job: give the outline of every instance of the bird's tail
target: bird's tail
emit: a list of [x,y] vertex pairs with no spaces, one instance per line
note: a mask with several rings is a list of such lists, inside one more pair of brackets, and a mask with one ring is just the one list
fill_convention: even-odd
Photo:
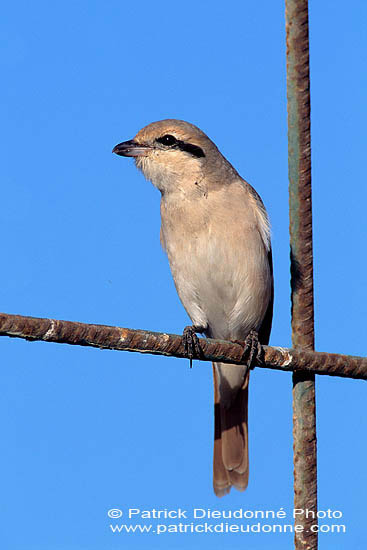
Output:
[[[225,406],[220,402],[219,385],[219,377],[216,367],[222,364],[213,364],[214,384],[214,398],[215,402],[214,407],[215,421],[214,444],[213,477],[213,484],[215,494],[220,497],[228,493],[233,485],[237,490],[244,491],[248,484],[249,470],[248,447],[248,393],[249,371],[246,375],[242,386],[237,392],[229,406]],[[234,369],[239,366],[233,365]]]

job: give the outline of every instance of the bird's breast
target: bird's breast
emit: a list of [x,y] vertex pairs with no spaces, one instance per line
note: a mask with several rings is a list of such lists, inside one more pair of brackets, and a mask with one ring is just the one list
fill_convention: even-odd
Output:
[[248,205],[242,196],[239,205],[236,200],[228,202],[227,197],[211,196],[199,201],[187,201],[172,204],[168,202],[161,204],[162,230],[162,240],[167,253],[176,288],[186,310],[195,325],[207,327],[207,335],[220,338],[244,338],[251,329],[258,329],[264,317],[271,293],[271,276],[266,250],[256,223],[256,219],[248,209]]

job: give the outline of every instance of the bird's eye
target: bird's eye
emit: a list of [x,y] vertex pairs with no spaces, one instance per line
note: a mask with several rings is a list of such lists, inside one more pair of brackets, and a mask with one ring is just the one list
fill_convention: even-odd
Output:
[[157,143],[158,142],[166,146],[172,146],[176,144],[177,143],[177,139],[174,136],[170,135],[165,135],[157,139]]

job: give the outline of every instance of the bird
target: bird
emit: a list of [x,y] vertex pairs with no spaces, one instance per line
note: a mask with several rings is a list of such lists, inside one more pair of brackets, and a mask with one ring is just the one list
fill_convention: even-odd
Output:
[[255,189],[242,178],[209,137],[196,126],[183,120],[167,119],[151,123],[140,130],[133,139],[117,144],[112,152],[121,156],[134,158],[136,166],[160,192],[161,229],[160,234],[161,245],[166,252],[177,293],[192,323],[182,331],[190,360],[200,353],[196,332],[210,338],[242,342],[249,361],[242,365],[213,362],[214,392],[214,427],[213,488],[219,498],[230,492],[232,487],[244,492],[248,484],[249,472],[248,434],[248,387],[251,364],[260,347],[268,343],[272,324],[274,291],[270,223],[264,204]]

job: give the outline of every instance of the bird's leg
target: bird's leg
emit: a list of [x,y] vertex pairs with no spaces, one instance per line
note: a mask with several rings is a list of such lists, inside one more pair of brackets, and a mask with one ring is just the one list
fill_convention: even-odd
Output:
[[190,361],[190,368],[192,368],[192,360],[195,358],[200,358],[202,352],[196,332],[200,332],[200,333],[204,331],[203,327],[193,326],[185,326],[183,333],[183,343],[185,351]]
[[258,339],[258,332],[252,329],[247,336],[244,342],[236,341],[238,343],[242,345],[245,344],[243,354],[241,360],[246,362],[248,369],[253,369],[256,363],[263,363],[263,356],[264,352],[262,347]]

